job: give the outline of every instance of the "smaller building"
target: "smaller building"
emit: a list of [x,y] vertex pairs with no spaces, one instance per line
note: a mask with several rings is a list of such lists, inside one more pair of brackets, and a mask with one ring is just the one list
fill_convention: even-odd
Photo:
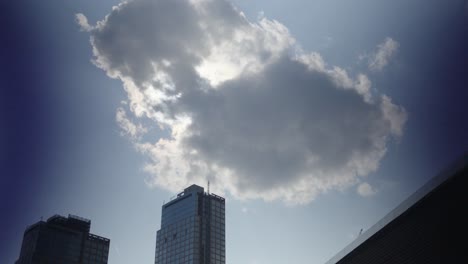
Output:
[[40,221],[30,226],[25,230],[20,255],[15,264],[57,264],[61,263],[74,264],[107,264],[109,251],[110,240],[90,233],[91,220],[72,215],[66,217],[58,215],[54,215],[46,221]]

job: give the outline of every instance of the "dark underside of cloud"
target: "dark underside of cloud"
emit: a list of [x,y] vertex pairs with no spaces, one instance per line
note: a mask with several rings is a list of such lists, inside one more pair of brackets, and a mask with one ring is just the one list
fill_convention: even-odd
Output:
[[261,73],[243,76],[237,79],[225,82],[218,89],[206,91],[194,90],[183,95],[177,103],[178,112],[189,113],[193,123],[187,129],[192,132],[183,142],[185,148],[197,149],[201,158],[228,168],[233,168],[240,179],[239,183],[242,188],[268,189],[285,185],[312,170],[331,171],[347,163],[353,155],[368,154],[376,148],[374,134],[386,135],[388,128],[387,122],[381,120],[382,114],[378,105],[366,103],[360,95],[351,90],[339,90],[329,77],[321,73],[309,71],[305,65],[287,58],[283,58],[268,66]]

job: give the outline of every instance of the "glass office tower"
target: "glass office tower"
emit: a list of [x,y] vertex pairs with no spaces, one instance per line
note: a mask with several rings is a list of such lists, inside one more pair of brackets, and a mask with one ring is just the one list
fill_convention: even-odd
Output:
[[205,193],[202,187],[195,185],[191,185],[169,202],[163,205],[162,209],[161,228],[157,233],[155,259],[155,264],[226,264],[225,235],[225,199],[214,194]]

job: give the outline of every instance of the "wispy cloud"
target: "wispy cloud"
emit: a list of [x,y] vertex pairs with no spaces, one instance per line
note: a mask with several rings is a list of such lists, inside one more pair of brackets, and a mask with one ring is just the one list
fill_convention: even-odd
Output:
[[79,13],[75,15],[75,19],[78,24],[80,27],[82,31],[86,31],[88,32],[92,30],[93,28],[88,22],[87,17],[81,13]]
[[138,139],[144,134],[148,131],[147,128],[144,127],[140,124],[135,124],[127,117],[126,112],[122,107],[121,107],[117,109],[116,116],[116,120],[122,130],[122,135],[127,135],[131,137],[133,139]]
[[[128,96],[129,108],[133,118],[153,121],[162,129],[169,131],[171,135],[152,142],[137,140],[134,145],[152,160],[144,167],[151,175],[147,184],[177,191],[192,183],[204,184],[208,178],[214,192],[229,192],[238,199],[259,198],[267,200],[280,199],[289,203],[307,203],[326,190],[351,186],[359,182],[359,178],[376,170],[386,151],[389,138],[401,136],[406,119],[406,112],[402,107],[394,104],[389,97],[371,90],[371,82],[365,74],[352,76],[343,68],[328,65],[318,53],[301,51],[285,25],[262,16],[255,22],[248,21],[242,13],[226,1],[201,0],[197,1],[158,1],[140,0],[120,4],[94,26],[89,26],[94,56],[94,63],[111,77],[121,80]],[[118,122],[128,136],[138,135],[139,128],[127,119],[122,110],[118,110]]]
[[117,245],[113,245],[114,250],[120,258],[121,255],[120,251]]
[[388,36],[383,42],[377,46],[377,50],[373,53],[367,56],[368,58],[368,66],[371,71],[381,71],[388,64],[390,60],[396,53],[399,47],[399,43]]
[[372,187],[369,183],[365,182],[358,185],[357,190],[358,194],[364,197],[368,197],[373,195],[377,192],[375,188]]

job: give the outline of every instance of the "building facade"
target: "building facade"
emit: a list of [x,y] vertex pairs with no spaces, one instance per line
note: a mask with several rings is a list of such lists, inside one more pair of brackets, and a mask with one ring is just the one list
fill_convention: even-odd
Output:
[[25,231],[19,258],[15,263],[18,264],[56,264],[62,263],[73,264],[106,264],[108,259],[110,240],[90,233],[91,220],[72,215],[66,217],[58,215],[54,215],[46,221],[40,221],[28,227]]
[[161,229],[157,231],[155,259],[155,264],[226,264],[225,228],[225,199],[214,194],[205,193],[202,187],[195,185],[191,185],[169,202],[162,206]]

